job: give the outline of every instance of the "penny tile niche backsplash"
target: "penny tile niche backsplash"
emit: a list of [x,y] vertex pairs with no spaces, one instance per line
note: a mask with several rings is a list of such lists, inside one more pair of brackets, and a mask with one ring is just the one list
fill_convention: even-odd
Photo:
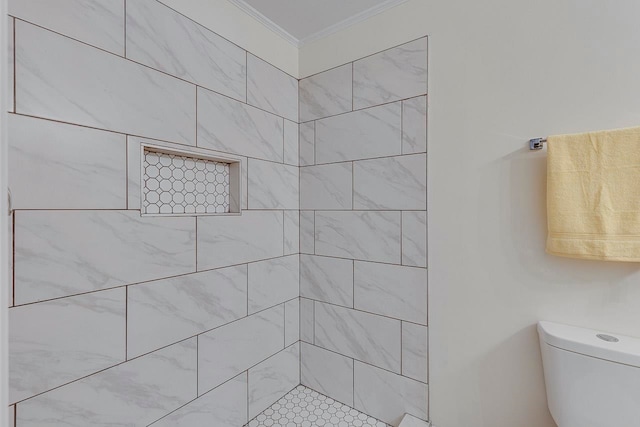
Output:
[[299,81],[156,0],[53,2],[9,0],[10,97],[9,126],[9,180],[13,198],[9,329],[11,426],[195,426],[242,426],[301,384],[393,426],[405,412],[427,420],[426,81],[427,38],[421,39]]

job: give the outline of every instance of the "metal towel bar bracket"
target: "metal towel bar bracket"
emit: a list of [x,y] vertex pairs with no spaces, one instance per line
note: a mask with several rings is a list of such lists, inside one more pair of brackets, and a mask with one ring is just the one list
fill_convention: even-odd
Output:
[[547,142],[547,138],[535,138],[529,140],[529,144],[530,150],[541,150],[546,142]]

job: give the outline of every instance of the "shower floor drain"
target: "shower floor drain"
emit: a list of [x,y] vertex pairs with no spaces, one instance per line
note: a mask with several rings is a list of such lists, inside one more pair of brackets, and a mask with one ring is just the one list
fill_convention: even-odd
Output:
[[313,427],[317,426],[332,427],[392,427],[387,424],[304,386],[300,385],[294,389],[278,401],[261,413],[247,424],[248,427]]

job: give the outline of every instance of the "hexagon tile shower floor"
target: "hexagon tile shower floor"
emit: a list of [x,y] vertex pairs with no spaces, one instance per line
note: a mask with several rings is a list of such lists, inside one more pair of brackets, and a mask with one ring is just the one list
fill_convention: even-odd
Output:
[[257,416],[246,425],[246,427],[276,427],[280,426],[291,427],[313,427],[317,426],[332,427],[392,427],[387,424],[332,399],[304,386],[300,385],[288,393],[282,398]]

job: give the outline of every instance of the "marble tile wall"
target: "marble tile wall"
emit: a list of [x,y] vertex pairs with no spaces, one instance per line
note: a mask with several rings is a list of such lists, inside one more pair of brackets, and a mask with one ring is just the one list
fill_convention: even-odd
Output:
[[424,420],[428,419],[427,325],[427,39],[423,38],[300,80],[300,122],[299,147],[300,181],[300,305],[301,383],[395,426],[406,412]]
[[[261,411],[299,384],[300,335],[299,262],[300,258],[298,80],[155,0],[9,0],[9,88],[10,183],[13,195],[13,277],[10,302],[10,412],[17,427],[60,425],[77,426],[243,426],[250,415]],[[239,158],[241,165],[241,215],[218,216],[140,217],[141,143],[215,156]]]

